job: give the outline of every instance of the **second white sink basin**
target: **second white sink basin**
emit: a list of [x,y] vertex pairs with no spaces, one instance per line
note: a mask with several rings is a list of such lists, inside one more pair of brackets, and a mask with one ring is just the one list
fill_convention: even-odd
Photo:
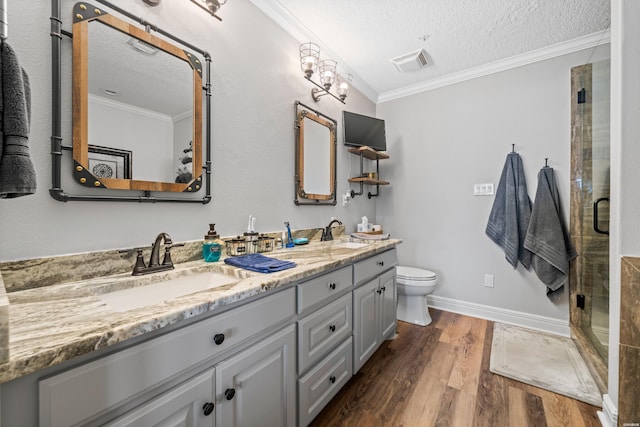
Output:
[[368,244],[367,243],[347,242],[342,242],[344,243],[339,243],[333,246],[336,246],[334,247],[353,249],[359,249],[368,246]]
[[99,295],[99,298],[106,304],[116,311],[121,312],[125,312],[134,309],[152,305],[159,304],[174,298],[222,286],[238,282],[238,278],[214,272],[206,272],[181,277],[157,283],[125,289]]

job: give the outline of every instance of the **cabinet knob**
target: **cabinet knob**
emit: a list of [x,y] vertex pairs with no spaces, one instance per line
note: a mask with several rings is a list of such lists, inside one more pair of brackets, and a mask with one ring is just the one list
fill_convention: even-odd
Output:
[[331,282],[333,283],[328,283],[328,287],[332,290],[335,290],[336,288],[336,283],[335,283]]
[[225,390],[224,394],[227,400],[231,400],[234,398],[235,394],[235,389],[231,388],[229,388]]
[[329,381],[333,384],[335,383],[336,379],[336,377],[332,375],[331,377],[330,375]]
[[379,295],[380,293],[381,295],[382,291],[381,289],[377,289],[376,291]]
[[221,333],[219,334],[214,335],[213,340],[216,345],[220,345],[224,342],[225,336],[225,335]]
[[329,328],[331,331],[331,332],[335,332],[336,328],[336,326],[334,325],[330,325]]
[[381,287],[382,291],[386,291],[386,287],[384,286]]
[[384,267],[384,262],[382,261],[377,262],[378,265],[382,267],[383,265]]
[[204,416],[209,416],[213,411],[215,407],[214,403],[210,402],[208,402],[203,405]]

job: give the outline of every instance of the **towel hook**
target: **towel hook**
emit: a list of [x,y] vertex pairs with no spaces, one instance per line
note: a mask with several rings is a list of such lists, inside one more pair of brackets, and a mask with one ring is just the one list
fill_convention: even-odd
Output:
[[548,158],[545,158],[545,167],[548,167]]
[[515,144],[512,144],[512,153],[515,153]]

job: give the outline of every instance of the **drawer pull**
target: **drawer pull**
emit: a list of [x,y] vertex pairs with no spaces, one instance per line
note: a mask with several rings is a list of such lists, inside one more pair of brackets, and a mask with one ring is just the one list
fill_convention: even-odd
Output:
[[331,332],[335,332],[336,328],[336,326],[334,325],[330,325],[329,328],[331,331]]
[[336,379],[336,377],[332,375],[331,377],[330,375],[329,381],[333,384],[335,383]]
[[214,403],[210,402],[208,402],[204,404],[203,408],[204,414],[205,416],[209,416],[213,411],[215,407]]
[[383,292],[386,291],[386,287],[384,286],[382,287],[381,288]]
[[234,398],[235,394],[235,389],[231,388],[225,390],[224,394],[227,400],[231,400]]
[[328,283],[328,287],[332,290],[335,290],[336,288],[336,283],[330,282],[332,283]]
[[379,295],[380,293],[381,295],[382,291],[381,289],[377,289],[376,291]]
[[225,335],[221,333],[214,335],[214,336],[213,340],[216,345],[220,345],[224,342],[225,336]]
[[382,261],[380,261],[376,263],[378,264],[378,265],[382,267],[384,266],[384,262]]

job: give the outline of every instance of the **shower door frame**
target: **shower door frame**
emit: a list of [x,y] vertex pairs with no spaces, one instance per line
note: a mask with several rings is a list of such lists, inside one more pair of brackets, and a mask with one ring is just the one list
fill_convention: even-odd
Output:
[[[591,161],[593,137],[592,120],[592,95],[593,83],[592,76],[593,68],[592,64],[585,64],[571,69],[571,179],[570,210],[570,232],[571,238],[580,255],[570,265],[569,287],[570,291],[570,324],[572,337],[589,368],[600,390],[603,394],[607,392],[608,375],[608,367],[606,359],[606,349],[599,345],[597,338],[590,327],[592,319],[592,297],[593,287],[584,283],[584,278],[581,273],[586,266],[585,251],[583,245],[584,227],[593,227],[593,216],[584,215],[586,194],[583,188],[583,161]],[[580,89],[586,89],[583,93],[584,99],[582,103],[577,103]],[[584,297],[583,308],[577,307],[580,296]]]

